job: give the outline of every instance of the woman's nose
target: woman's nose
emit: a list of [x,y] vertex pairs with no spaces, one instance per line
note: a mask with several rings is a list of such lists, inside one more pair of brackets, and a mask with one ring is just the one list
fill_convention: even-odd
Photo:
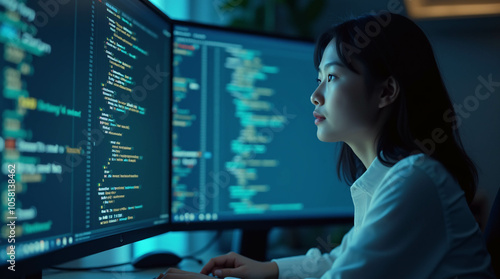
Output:
[[324,103],[323,95],[321,91],[322,89],[322,85],[320,84],[313,93],[310,98],[311,103],[316,106],[321,105]]

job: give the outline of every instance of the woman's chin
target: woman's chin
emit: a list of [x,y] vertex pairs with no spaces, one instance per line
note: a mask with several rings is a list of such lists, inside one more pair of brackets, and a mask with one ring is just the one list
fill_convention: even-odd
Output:
[[339,138],[333,135],[327,135],[323,133],[321,133],[318,129],[317,136],[317,137],[320,141],[325,142],[337,142],[342,141]]

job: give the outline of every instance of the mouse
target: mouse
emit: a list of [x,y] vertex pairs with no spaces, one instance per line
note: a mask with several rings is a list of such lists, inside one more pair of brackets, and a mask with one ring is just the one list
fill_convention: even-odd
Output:
[[137,258],[132,261],[132,265],[136,268],[149,268],[170,267],[177,266],[183,259],[173,253],[169,252],[151,252],[143,255]]

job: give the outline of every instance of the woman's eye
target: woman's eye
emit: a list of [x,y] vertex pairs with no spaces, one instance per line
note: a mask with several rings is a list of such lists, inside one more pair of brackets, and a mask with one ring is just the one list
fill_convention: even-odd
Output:
[[328,81],[330,81],[334,78],[337,78],[337,76],[330,74],[328,76]]
[[317,82],[318,85],[321,84],[321,81],[318,77]]

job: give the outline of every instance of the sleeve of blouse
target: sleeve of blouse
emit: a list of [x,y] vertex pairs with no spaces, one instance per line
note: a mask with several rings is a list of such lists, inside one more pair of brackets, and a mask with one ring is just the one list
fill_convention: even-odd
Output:
[[346,248],[352,233],[352,228],[343,238],[340,245],[331,250],[330,253],[326,253],[322,254],[318,248],[311,248],[306,255],[276,259],[272,260],[277,263],[279,271],[279,279],[301,279],[313,277],[319,278],[329,269],[330,269],[333,263]]
[[447,249],[449,242],[447,238],[444,211],[436,184],[424,171],[417,167],[409,165],[405,165],[396,168],[388,174],[374,194],[363,225],[358,229],[345,249],[333,263],[330,269],[323,274],[322,279],[389,278],[429,278]]

